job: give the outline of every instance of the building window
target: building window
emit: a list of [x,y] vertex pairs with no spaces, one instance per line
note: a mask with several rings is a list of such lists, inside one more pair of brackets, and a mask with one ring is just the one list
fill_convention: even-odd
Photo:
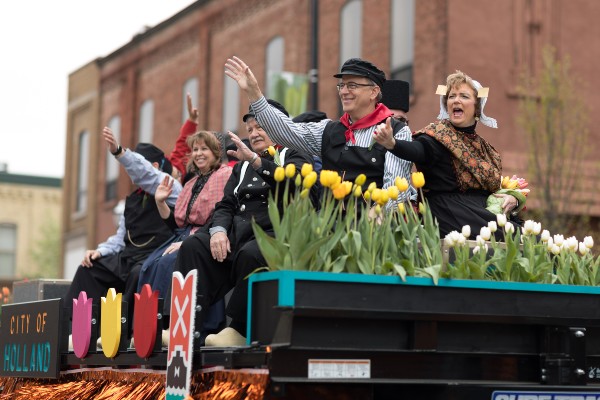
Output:
[[391,14],[391,52],[390,56],[391,60],[391,78],[408,81],[412,92],[412,87],[414,55],[414,31],[415,9],[415,0],[393,0]]
[[15,224],[0,223],[0,277],[6,278],[7,277],[14,277],[16,268],[16,248],[17,228]]
[[185,83],[183,87],[182,116],[182,124],[188,119],[189,115],[187,105],[187,96],[188,92],[191,95],[192,103],[196,109],[199,105],[198,100],[198,78],[189,78]]
[[361,57],[362,39],[362,0],[349,0],[343,7],[340,14],[340,65],[349,58],[357,57]]
[[76,211],[79,213],[85,213],[87,210],[88,188],[89,162],[90,140],[90,136],[88,131],[84,131],[79,136],[78,172],[77,173],[77,188]]
[[223,111],[223,115],[222,126],[224,131],[229,130],[235,132],[239,124],[240,119],[239,110],[239,87],[236,81],[226,76],[224,84]]
[[283,71],[284,63],[284,46],[285,42],[282,36],[277,36],[270,41],[267,45],[266,50],[266,71],[265,82],[267,83],[265,87],[266,93],[270,93],[269,92],[271,81],[271,74],[276,73],[280,73]]
[[[119,164],[115,157],[107,151],[106,154],[106,183],[105,200],[110,201],[117,198],[117,183],[119,175]],[[120,143],[121,133],[121,121],[119,116],[114,116],[109,120],[108,125],[112,130],[114,136],[117,142]]]
[[138,137],[140,142],[148,143],[152,143],[153,137],[153,129],[154,107],[154,102],[149,99],[143,102],[140,108],[139,133]]

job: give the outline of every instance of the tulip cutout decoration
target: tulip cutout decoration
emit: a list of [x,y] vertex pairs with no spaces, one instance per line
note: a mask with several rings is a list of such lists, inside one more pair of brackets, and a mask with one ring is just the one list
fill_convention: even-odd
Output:
[[170,331],[170,337],[167,360],[166,400],[183,399],[190,393],[192,366],[196,294],[197,270],[191,270],[184,279],[182,274],[176,270],[173,274],[172,284]]
[[84,358],[87,354],[89,349],[91,336],[92,303],[92,299],[88,299],[86,292],[81,291],[77,299],[73,299],[72,330],[72,337],[74,354],[79,358]]
[[144,284],[139,294],[135,294],[135,304],[134,311],[133,332],[136,354],[143,359],[149,357],[152,353],[156,339],[157,329],[158,299],[159,291],[152,292],[150,285]]
[[101,298],[101,332],[102,350],[106,357],[111,358],[115,357],[118,351],[121,333],[121,305],[122,295],[121,293],[117,294],[114,288],[110,288],[107,293],[107,296]]

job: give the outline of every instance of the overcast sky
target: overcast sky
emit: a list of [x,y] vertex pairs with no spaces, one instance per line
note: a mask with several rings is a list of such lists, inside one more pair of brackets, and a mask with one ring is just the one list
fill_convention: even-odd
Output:
[[8,163],[8,172],[18,174],[62,177],[64,169],[68,74],[98,57],[105,56],[129,42],[134,35],[142,30],[145,25],[154,26],[185,8],[194,0],[64,0],[53,2],[44,0],[22,1],[0,0],[0,163]]

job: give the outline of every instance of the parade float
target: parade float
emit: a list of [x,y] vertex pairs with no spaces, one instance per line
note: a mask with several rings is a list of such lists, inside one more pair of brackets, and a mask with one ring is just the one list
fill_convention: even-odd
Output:
[[[194,344],[195,275],[174,274],[169,346],[160,346],[162,300],[147,285],[136,297],[135,304],[127,305],[113,289],[98,302],[82,293],[74,304],[72,316],[64,315],[60,299],[35,301],[2,306],[0,339],[3,351],[0,399],[44,398],[49,399],[245,399],[281,398],[400,399],[600,399],[600,308],[597,304],[600,258],[592,256],[592,237],[580,241],[543,231],[537,222],[527,221],[518,229],[501,214],[472,241],[469,226],[440,239],[437,226],[424,201],[415,206],[401,201],[395,209],[382,210],[390,198],[397,199],[409,184],[400,178],[390,190],[370,187],[363,192],[359,182],[344,182],[333,172],[323,171],[319,180],[324,188],[320,210],[314,210],[306,194],[317,179],[314,171],[279,170],[277,175],[281,190],[297,192],[281,216],[276,206],[269,207],[276,237],[270,237],[255,226],[255,234],[269,266],[250,275],[247,345],[239,348],[199,348]],[[133,323],[135,348],[130,348],[124,332]],[[69,327],[73,332],[73,350],[67,349]],[[134,321],[127,321],[127,307],[134,307]],[[414,187],[423,187],[422,176],[413,177]],[[100,335],[104,346],[99,351],[94,344]],[[495,240],[498,229],[503,232],[503,242]]]

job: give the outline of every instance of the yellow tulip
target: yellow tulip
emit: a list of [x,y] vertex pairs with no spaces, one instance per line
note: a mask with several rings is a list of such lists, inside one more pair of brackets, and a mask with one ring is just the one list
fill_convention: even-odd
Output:
[[353,186],[352,182],[348,181],[344,181],[340,184],[344,187],[345,193],[347,195],[348,195],[352,192],[352,188]]
[[[356,186],[353,193],[354,197],[360,197],[362,193],[362,189],[361,186]],[[368,193],[369,192],[365,193],[368,194]]]
[[274,146],[269,146],[268,149],[268,153],[270,156],[274,156],[276,154],[276,150],[275,150]]
[[366,176],[365,174],[361,174],[356,177],[355,182],[356,185],[361,186],[365,184],[366,180]]
[[381,196],[382,190],[378,188],[375,188],[371,193],[371,199],[376,202],[378,202]]
[[333,190],[333,194],[335,199],[339,200],[343,199],[346,195],[346,191],[344,187],[345,186],[340,184],[334,189]]
[[307,174],[302,183],[304,188],[309,189],[316,183],[317,177],[317,173],[314,171],[309,171],[311,172]]
[[331,172],[333,171],[326,170],[322,170],[320,174],[320,182],[323,187],[330,187],[331,181]]
[[426,210],[426,207],[424,203],[420,202],[419,205],[419,211],[421,214],[425,214]]
[[398,206],[398,210],[401,214],[405,214],[406,212],[405,208],[404,203],[398,203],[397,208]]
[[369,191],[365,191],[367,192],[364,192],[363,196],[366,201],[369,201],[371,198],[371,193]]
[[371,185],[370,183],[367,190],[370,192],[373,192],[376,188],[377,187],[375,182],[371,182]]
[[378,203],[375,207],[375,210],[376,214],[380,215],[381,213],[381,207]]
[[381,188],[381,191],[379,199],[378,198],[377,203],[381,205],[385,205],[388,201],[389,199],[389,195],[387,190],[382,190]]
[[407,190],[408,190],[409,185],[407,179],[403,177],[396,177],[395,181],[395,185],[400,192],[404,192]]
[[302,165],[301,172],[302,177],[306,177],[309,173],[313,172],[313,168],[312,164],[306,163],[305,163]]
[[387,188],[387,192],[388,194],[390,199],[394,200],[398,200],[397,199],[399,195],[399,189],[395,186],[390,186]]
[[412,183],[414,188],[418,189],[424,186],[425,182],[424,176],[422,172],[413,172],[412,175]]
[[280,182],[284,180],[285,178],[285,169],[282,167],[277,167],[275,171],[274,176],[275,181]]
[[296,168],[295,164],[291,163],[285,166],[285,173],[286,177],[290,179],[294,177],[296,173]]
[[309,189],[307,188],[306,188],[301,191],[300,196],[302,199],[306,199],[307,198],[309,193]]
[[295,182],[296,187],[299,187],[302,183],[302,178],[300,174],[299,173],[296,177]]
[[503,188],[507,188],[507,186],[510,180],[510,177],[508,176],[503,176],[501,182],[501,187]]

